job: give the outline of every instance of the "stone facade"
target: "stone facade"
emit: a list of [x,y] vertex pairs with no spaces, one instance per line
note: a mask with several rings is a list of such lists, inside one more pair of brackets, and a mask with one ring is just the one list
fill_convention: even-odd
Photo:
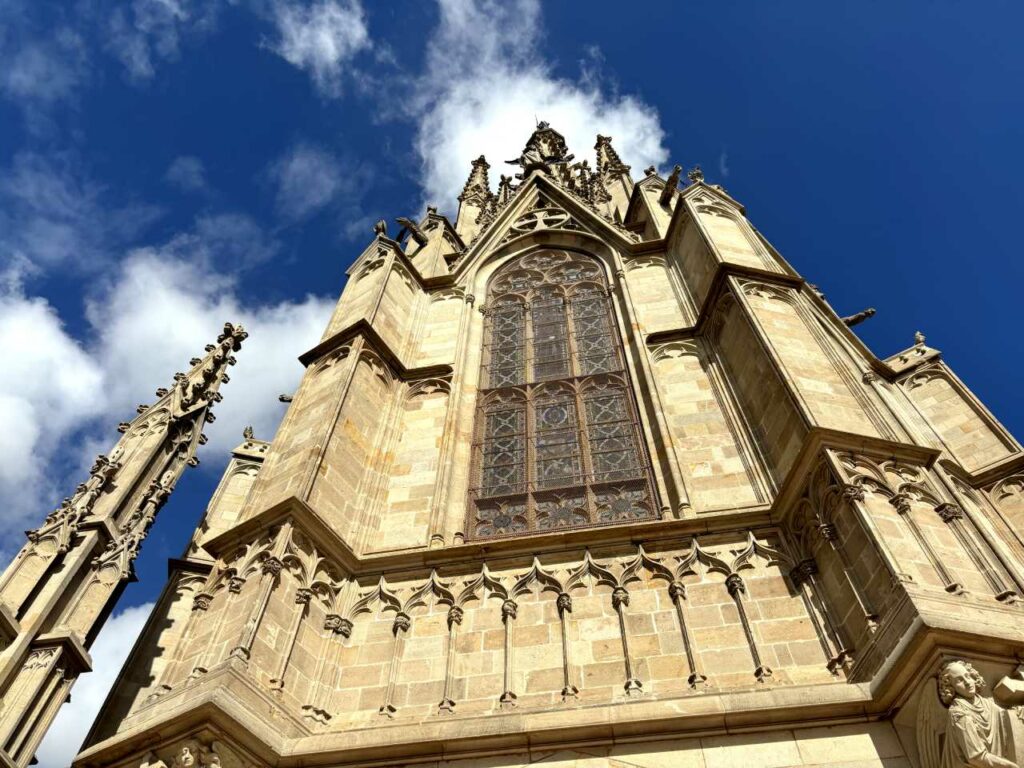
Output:
[[919,335],[914,346],[885,360],[875,357],[824,300],[749,223],[740,204],[696,170],[634,181],[607,137],[598,136],[595,165],[572,161],[561,135],[542,123],[495,193],[485,158],[474,161],[454,225],[433,209],[389,238],[385,225],[357,260],[321,343],[301,356],[307,371],[273,442],[248,440],[238,451],[74,766],[442,766],[901,766],[954,768],[980,743],[970,765],[1017,765],[1024,677],[1015,669],[1024,644],[1020,621],[1024,586],[1024,454],[1014,440]]

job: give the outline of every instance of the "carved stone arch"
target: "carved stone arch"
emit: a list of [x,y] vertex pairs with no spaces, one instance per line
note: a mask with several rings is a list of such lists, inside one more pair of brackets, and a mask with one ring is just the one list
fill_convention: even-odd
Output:
[[791,291],[781,286],[761,281],[753,280],[745,280],[740,282],[740,287],[744,295],[757,297],[772,301],[780,301],[795,307],[797,300],[796,295]]
[[994,485],[991,491],[991,496],[994,501],[999,502],[1011,497],[1024,497],[1024,474],[1014,474],[1000,481]]
[[752,531],[748,531],[746,546],[736,554],[731,564],[731,568],[734,573],[738,573],[742,570],[748,568],[754,568],[753,561],[758,558],[762,559],[766,566],[777,566],[789,572],[795,564],[792,558],[781,550],[769,546],[757,538]]
[[383,358],[371,349],[364,348],[359,352],[358,359],[358,363],[367,366],[373,375],[386,385],[389,391],[393,391],[397,381],[397,379],[390,366]]
[[726,291],[721,294],[717,299],[708,322],[707,336],[712,341],[716,343],[719,339],[722,331],[730,315],[737,305],[736,297],[730,292]]
[[368,258],[360,268],[356,272],[353,276],[354,282],[358,282],[371,273],[381,268],[385,263],[388,252],[385,248],[380,248],[372,257]]
[[635,257],[624,261],[624,268],[627,273],[634,271],[652,267],[668,268],[668,261],[663,255],[645,255],[643,256]]
[[406,599],[401,608],[401,613],[411,616],[414,608],[427,606],[430,600],[434,600],[438,604],[452,606],[456,604],[456,599],[448,584],[442,582],[435,571],[432,571],[430,576],[424,584],[417,589]]
[[314,376],[318,376],[328,369],[347,359],[351,351],[351,345],[345,345],[332,351],[323,357],[314,364],[312,372]]
[[378,610],[384,612],[391,611],[397,614],[401,612],[402,602],[387,583],[383,575],[374,586],[363,592],[353,605],[350,611],[350,615],[352,619],[363,613],[373,613]]
[[592,584],[607,586],[612,589],[622,586],[618,577],[607,567],[595,561],[588,549],[581,564],[571,571],[565,583],[565,592],[571,592],[574,588],[586,589]]
[[484,564],[479,575],[467,583],[459,593],[455,602],[456,607],[463,607],[472,600],[478,600],[483,604],[488,598],[493,597],[502,601],[509,599],[510,593],[508,588],[490,572],[486,564]]
[[[733,572],[730,564],[716,555],[704,549],[698,540],[694,537],[688,551],[682,555],[676,557],[677,563],[675,572],[678,579],[690,574],[701,575],[716,573],[725,578]],[[703,572],[696,570],[699,566]]]
[[393,260],[391,267],[391,271],[399,277],[409,290],[414,290],[416,285],[416,281],[411,272],[399,260]]
[[511,590],[511,594],[513,598],[517,596],[531,592],[535,585],[540,592],[552,592],[557,595],[567,591],[560,580],[542,566],[535,556],[530,569],[516,581]]
[[428,295],[431,303],[436,303],[453,300],[465,300],[466,296],[466,292],[464,288],[456,286],[456,287],[447,288],[433,292]]
[[677,580],[671,568],[662,561],[647,554],[642,545],[638,545],[637,552],[633,558],[623,564],[620,580],[623,585],[636,581],[642,580],[641,573],[646,571],[654,579],[660,579],[669,584],[675,583]]
[[660,362],[667,359],[675,359],[687,356],[692,356],[696,358],[700,361],[702,366],[706,363],[698,343],[695,339],[685,339],[658,344],[650,349],[651,358],[655,362]]
[[930,382],[937,379],[943,379],[953,387],[953,382],[947,373],[938,367],[921,368],[912,375],[901,381],[900,383],[907,391],[911,391],[925,385]]
[[404,388],[402,400],[404,404],[421,397],[428,397],[440,392],[447,396],[451,394],[451,379],[442,377],[422,379],[411,382]]

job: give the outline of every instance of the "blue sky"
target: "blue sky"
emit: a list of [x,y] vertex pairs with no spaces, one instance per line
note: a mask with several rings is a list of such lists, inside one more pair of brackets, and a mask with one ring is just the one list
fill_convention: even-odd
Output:
[[[179,555],[244,425],[269,438],[283,410],[275,396],[294,387],[302,371],[295,358],[314,343],[342,286],[345,268],[367,243],[375,219],[420,214],[428,201],[451,213],[471,159],[486,152],[495,182],[501,161],[518,153],[537,116],[564,132],[577,156],[590,156],[596,132],[609,134],[638,177],[645,166],[700,165],[744,205],[754,225],[845,314],[873,305],[879,313],[857,331],[881,357],[907,347],[918,328],[1011,430],[1023,435],[1018,307],[1023,275],[1017,229],[1021,209],[1024,9],[1017,3],[645,3],[556,3],[459,1],[360,3],[356,0],[82,0],[78,2],[0,1],[0,349],[6,374],[0,378],[0,530],[8,556],[31,526],[79,481],[93,454],[110,448],[117,425],[202,349],[225,320],[242,320],[251,331],[197,470],[188,471],[150,536],[119,610],[152,602],[164,582],[166,558]],[[146,611],[119,614],[118,633],[130,635]],[[75,694],[83,712],[103,695],[99,673],[92,693]],[[93,650],[113,660],[128,648],[115,649],[106,632]],[[40,752],[44,763],[60,760],[52,741]]]

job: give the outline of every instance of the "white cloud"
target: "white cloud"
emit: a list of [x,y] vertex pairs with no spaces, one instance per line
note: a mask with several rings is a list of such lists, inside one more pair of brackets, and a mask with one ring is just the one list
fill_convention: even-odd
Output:
[[112,616],[99,634],[90,651],[95,671],[82,675],[73,687],[70,703],[64,705],[36,753],[39,768],[66,768],[77,753],[110,689],[152,610],[154,604],[149,603],[126,609]]
[[361,52],[371,47],[364,10],[358,0],[320,0],[307,5],[293,0],[275,0],[274,13],[279,39],[273,46],[273,50],[294,66],[309,72],[321,93],[331,96],[340,94],[345,67]]
[[[518,156],[537,119],[547,121],[562,134],[579,158],[590,156],[597,132],[613,136],[621,158],[636,168],[665,164],[668,155],[657,110],[635,96],[619,94],[588,64],[577,81],[556,77],[540,53],[541,15],[538,0],[502,2],[495,0],[440,0],[440,26],[430,37],[426,72],[420,81],[410,114],[420,122],[415,145],[422,162],[422,182],[427,202],[452,207],[469,171],[471,159],[484,152],[492,166],[492,175],[505,171],[503,161]],[[597,52],[589,52],[590,61],[600,60]]]
[[6,426],[0,437],[0,497],[6,500],[0,515],[0,540],[20,545],[20,530],[36,524],[78,482],[91,457],[83,451],[109,450],[117,436],[113,426],[134,416],[135,404],[152,401],[155,388],[171,384],[173,372],[187,369],[187,361],[215,338],[225,321],[240,322],[250,331],[217,410],[218,420],[206,429],[210,441],[201,454],[219,459],[239,441],[243,427],[253,423],[259,436],[271,438],[284,409],[276,395],[294,390],[303,370],[296,357],[317,342],[335,301],[316,297],[261,305],[242,299],[232,278],[212,267],[214,245],[193,234],[175,238],[165,246],[134,250],[86,303],[88,344],[80,344],[65,330],[55,309],[42,298],[27,296],[14,278],[0,281],[0,358],[8,365],[0,382],[0,422]]
[[728,159],[729,159],[727,151],[724,148],[719,155],[718,164],[718,169],[720,176],[724,179],[728,177],[730,172],[730,169],[728,165]]
[[130,79],[139,81],[153,78],[158,60],[175,61],[180,54],[180,47],[186,38],[207,33],[216,26],[217,15],[221,4],[220,0],[132,0],[134,2],[116,5],[111,15],[108,26],[107,49],[122,62]]
[[192,156],[179,156],[172,161],[165,174],[165,180],[174,186],[184,191],[202,191],[208,188],[204,166],[199,158]]
[[327,206],[343,190],[352,191],[345,177],[346,172],[336,157],[325,150],[306,144],[299,144],[293,147],[269,167],[269,176],[276,186],[276,206],[279,213],[285,218],[292,221],[303,219]]

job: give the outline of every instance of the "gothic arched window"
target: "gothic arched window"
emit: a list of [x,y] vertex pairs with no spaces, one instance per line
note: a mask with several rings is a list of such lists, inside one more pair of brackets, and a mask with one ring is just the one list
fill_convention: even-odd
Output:
[[622,343],[612,319],[607,283],[599,263],[588,257],[567,251],[534,252],[504,265],[491,280],[486,305],[485,341],[473,447],[473,475],[467,533],[475,539],[565,528],[599,525],[653,518],[655,509],[650,469],[639,430],[637,411],[624,365]]

